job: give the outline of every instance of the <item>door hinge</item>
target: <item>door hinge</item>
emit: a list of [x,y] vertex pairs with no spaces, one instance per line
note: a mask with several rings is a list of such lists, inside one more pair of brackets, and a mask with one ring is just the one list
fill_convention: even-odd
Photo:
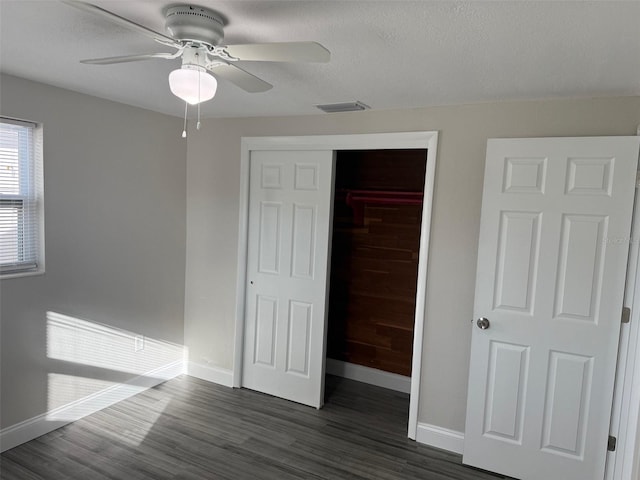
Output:
[[612,452],[616,450],[616,448],[617,438],[613,436],[609,436],[608,439],[608,441],[607,450]]
[[622,312],[621,323],[626,324],[630,323],[630,321],[631,311],[629,307],[623,307]]

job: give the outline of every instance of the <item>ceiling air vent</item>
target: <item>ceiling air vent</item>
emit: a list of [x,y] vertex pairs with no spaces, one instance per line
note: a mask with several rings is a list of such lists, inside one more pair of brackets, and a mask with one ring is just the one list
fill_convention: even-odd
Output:
[[371,108],[359,101],[354,102],[340,103],[333,104],[317,105],[315,106],[326,113],[352,112],[355,111],[361,111]]

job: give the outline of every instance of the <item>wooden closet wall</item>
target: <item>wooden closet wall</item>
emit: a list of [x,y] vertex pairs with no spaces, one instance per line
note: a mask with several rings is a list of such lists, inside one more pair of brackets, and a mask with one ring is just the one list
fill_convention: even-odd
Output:
[[341,151],[337,152],[329,306],[329,318],[327,351],[330,358],[409,376],[411,372],[411,363],[422,204],[427,150],[385,150]]

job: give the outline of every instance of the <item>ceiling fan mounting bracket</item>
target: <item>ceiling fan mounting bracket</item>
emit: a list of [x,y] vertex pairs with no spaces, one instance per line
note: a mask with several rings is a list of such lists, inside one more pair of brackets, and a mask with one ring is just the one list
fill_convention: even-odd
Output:
[[190,44],[185,46],[184,50],[182,54],[182,68],[189,67],[194,68],[200,70],[204,70],[208,62],[207,53],[207,48],[203,46]]
[[212,10],[201,7],[189,5],[181,5],[168,8],[166,12],[166,20],[165,27],[172,37],[181,42],[195,42],[214,47],[220,43],[224,37],[224,26],[223,22],[218,14]]

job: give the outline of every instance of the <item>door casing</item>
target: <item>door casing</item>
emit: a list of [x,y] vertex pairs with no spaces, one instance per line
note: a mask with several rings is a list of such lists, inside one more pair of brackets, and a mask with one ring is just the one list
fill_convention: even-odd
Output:
[[605,480],[626,480],[640,477],[640,203],[639,186],[637,182],[631,233],[629,259],[627,269],[626,286],[623,305],[631,309],[630,323],[621,325],[621,329],[611,422],[609,433],[617,438],[616,450],[607,452]]
[[234,363],[232,372],[233,386],[237,388],[241,387],[244,335],[247,254],[248,240],[249,196],[249,172],[251,151],[262,150],[362,150],[427,148],[427,160],[424,191],[424,199],[421,226],[413,348],[410,402],[408,428],[408,437],[415,440],[417,431],[425,310],[426,289],[428,274],[428,260],[436,166],[438,131],[433,131],[369,134],[295,136],[279,137],[241,137],[240,196],[236,298],[236,311],[234,341]]

